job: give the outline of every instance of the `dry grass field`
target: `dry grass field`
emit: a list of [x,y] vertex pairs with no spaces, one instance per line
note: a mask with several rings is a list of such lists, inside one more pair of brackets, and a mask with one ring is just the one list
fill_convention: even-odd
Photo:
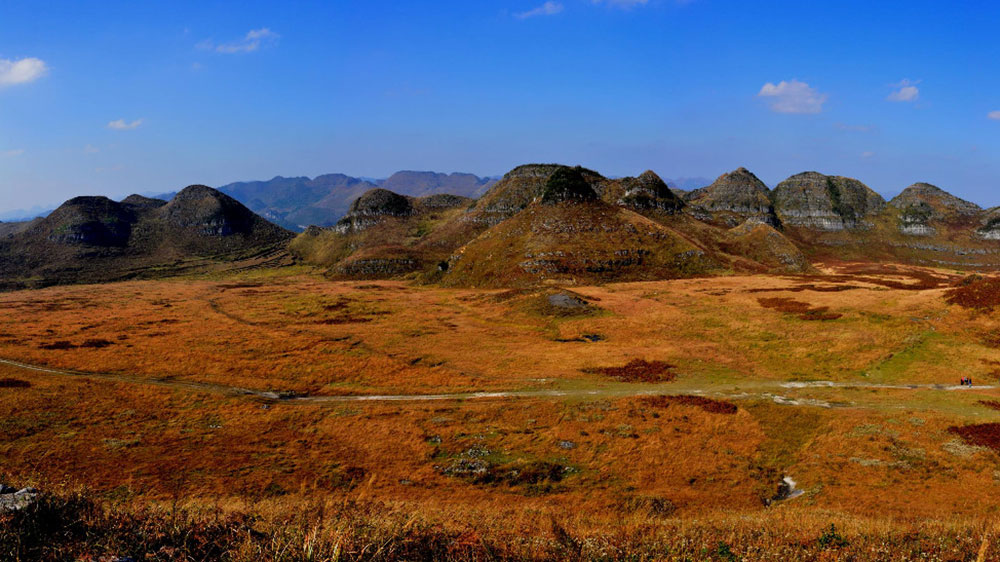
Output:
[[[440,288],[399,282],[331,282],[304,269],[263,270],[234,275],[0,293],[0,482],[35,486],[50,494],[35,510],[0,517],[0,539],[22,536],[17,546],[0,540],[0,557],[105,558],[115,554],[154,559],[204,559],[224,551],[233,559],[539,559],[772,559],[943,560],[1000,559],[995,523],[1000,505],[1000,413],[990,404],[1000,400],[1000,317],[995,282],[945,270],[830,262],[810,276],[743,276],[509,291]],[[61,524],[65,514],[94,528],[60,544],[31,543],[31,524]],[[786,475],[802,494],[782,501],[778,487]],[[171,544],[172,533],[205,540]],[[975,386],[958,386],[959,378],[972,376]]]

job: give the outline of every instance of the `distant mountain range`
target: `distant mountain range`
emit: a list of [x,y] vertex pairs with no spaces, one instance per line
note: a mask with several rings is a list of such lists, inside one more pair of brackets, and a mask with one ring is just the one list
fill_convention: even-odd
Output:
[[[402,195],[417,197],[445,193],[474,199],[482,196],[500,177],[479,177],[473,174],[457,172],[448,174],[429,171],[399,171],[384,179],[348,176],[340,173],[323,174],[314,178],[277,176],[269,180],[235,182],[217,188],[260,215],[285,228],[295,231],[301,231],[310,225],[331,226],[346,214],[351,203],[367,190],[377,187],[384,188]],[[29,209],[13,210],[0,213],[0,222],[19,222],[47,216],[54,209],[38,206]],[[710,179],[696,177],[665,180],[669,187],[685,192],[711,184]],[[165,200],[171,200],[177,192],[143,193],[144,196]]]
[[384,188],[405,196],[420,197],[437,194],[449,194],[473,198],[478,197],[496,182],[496,178],[483,178],[467,173],[454,173],[448,174],[425,171],[399,171],[385,179],[373,181],[341,174],[326,174],[314,178],[302,177],[287,178],[279,176],[267,181],[236,182],[219,187],[221,191],[244,203],[250,209],[277,224],[299,232],[310,225],[327,226],[335,224],[348,210],[352,202],[368,190],[376,188]]
[[[512,287],[551,283],[570,285],[763,272],[794,274],[815,272],[814,262],[839,261],[906,263],[961,269],[1000,270],[1000,208],[984,209],[927,183],[914,183],[889,202],[857,179],[811,172],[796,173],[771,189],[744,167],[722,175],[707,186],[688,191],[671,186],[650,170],[636,177],[608,178],[593,170],[556,164],[530,164],[516,167],[498,180],[466,174],[403,172],[375,182],[340,174],[231,184],[220,189],[191,185],[166,200],[133,195],[119,202],[103,197],[76,197],[46,216],[25,222],[0,223],[0,288],[34,287],[62,283],[94,282],[278,266],[296,261],[320,267],[333,279],[409,279],[451,286]],[[274,223],[317,224],[298,235]]]

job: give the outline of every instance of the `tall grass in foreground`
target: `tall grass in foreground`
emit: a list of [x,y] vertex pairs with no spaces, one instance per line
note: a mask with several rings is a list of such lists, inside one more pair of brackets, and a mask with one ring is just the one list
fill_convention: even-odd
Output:
[[596,519],[567,516],[564,520],[548,515],[484,518],[472,515],[463,523],[454,523],[457,513],[444,513],[441,520],[377,502],[339,502],[261,507],[259,512],[151,506],[102,505],[83,493],[46,495],[26,510],[0,516],[0,561],[54,560],[256,561],[411,560],[777,560],[794,561],[817,560],[1000,560],[1000,552],[990,540],[996,528],[979,521],[909,524],[853,519],[830,513],[774,510],[755,515],[683,520],[638,516]]

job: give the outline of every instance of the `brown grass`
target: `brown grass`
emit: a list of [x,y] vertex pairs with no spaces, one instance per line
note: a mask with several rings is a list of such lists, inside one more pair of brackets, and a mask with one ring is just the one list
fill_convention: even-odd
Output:
[[1000,411],[1000,401],[994,400],[981,400],[977,402],[977,403],[991,409]]

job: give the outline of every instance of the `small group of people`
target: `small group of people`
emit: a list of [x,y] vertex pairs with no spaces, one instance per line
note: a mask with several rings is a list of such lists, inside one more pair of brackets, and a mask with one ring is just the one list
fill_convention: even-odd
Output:
[[972,386],[972,378],[970,377],[962,377],[960,381],[960,385],[965,386]]

